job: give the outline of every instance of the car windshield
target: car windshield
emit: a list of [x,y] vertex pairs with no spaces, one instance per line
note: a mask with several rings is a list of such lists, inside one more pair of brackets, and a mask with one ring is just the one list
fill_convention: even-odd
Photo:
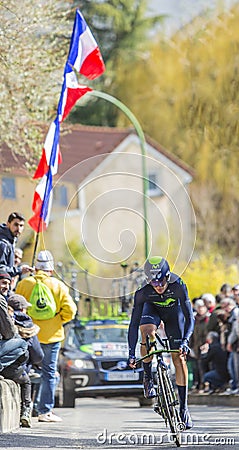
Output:
[[79,328],[77,327],[71,330],[69,337],[71,341],[74,341],[75,346],[80,345],[91,344],[97,342],[115,342],[120,343],[118,342],[127,343],[127,336],[128,326],[119,326],[115,325],[113,326],[94,326],[96,327],[91,326],[87,327],[87,326]]

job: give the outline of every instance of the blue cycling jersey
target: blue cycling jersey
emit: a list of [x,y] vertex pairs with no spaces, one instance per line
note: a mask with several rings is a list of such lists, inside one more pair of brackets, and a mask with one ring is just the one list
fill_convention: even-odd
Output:
[[164,322],[166,334],[170,341],[171,348],[178,348],[183,339],[189,340],[194,328],[194,318],[192,306],[188,294],[186,286],[182,280],[178,275],[172,273],[167,288],[163,294],[158,294],[152,286],[148,284],[136,291],[134,298],[134,302],[131,319],[128,332],[129,353],[131,356],[135,354],[135,349],[138,338],[138,330],[140,324],[153,323],[157,328],[161,320]]

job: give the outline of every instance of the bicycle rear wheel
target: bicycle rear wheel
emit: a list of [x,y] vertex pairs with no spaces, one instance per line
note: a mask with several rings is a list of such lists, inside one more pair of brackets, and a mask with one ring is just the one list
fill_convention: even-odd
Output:
[[161,409],[166,425],[169,424],[172,435],[175,442],[178,447],[181,445],[180,432],[185,429],[180,419],[179,413],[176,407],[178,403],[177,397],[168,374],[167,370],[158,367],[158,397],[159,405],[161,405]]

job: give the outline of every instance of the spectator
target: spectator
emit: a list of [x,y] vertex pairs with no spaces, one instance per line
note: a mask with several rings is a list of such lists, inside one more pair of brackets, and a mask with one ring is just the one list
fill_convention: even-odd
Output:
[[233,298],[238,306],[239,306],[239,284],[235,284],[237,285],[233,286],[232,290],[233,296]]
[[6,224],[0,224],[0,265],[5,267],[5,271],[9,273],[11,277],[33,271],[33,268],[26,264],[16,267],[15,268],[14,261],[14,249],[16,242],[18,238],[22,233],[24,229],[25,219],[22,214],[16,212],[12,212],[9,216]]
[[201,297],[194,297],[191,301],[192,306],[194,314],[195,316],[196,313],[195,304],[197,300],[201,300]]
[[210,316],[208,324],[208,332],[213,331],[217,332],[219,335],[221,344],[223,349],[226,350],[226,344],[225,337],[227,326],[226,321],[227,323],[227,315],[224,309],[222,308],[221,303],[222,299],[220,297],[220,302],[217,303],[215,307]]
[[13,310],[13,318],[14,322],[17,327],[19,335],[26,341],[28,346],[29,358],[25,365],[23,365],[27,375],[25,378],[24,388],[21,411],[20,422],[23,427],[31,427],[31,412],[32,389],[30,372],[33,366],[38,366],[41,362],[44,356],[37,335],[39,328],[26,313],[27,308],[31,306],[23,296],[13,293],[8,299],[8,304]]
[[76,306],[72,298],[69,293],[69,289],[63,282],[52,276],[54,269],[54,262],[52,254],[47,250],[39,252],[36,263],[36,275],[25,278],[18,283],[16,292],[24,296],[29,302],[32,291],[38,279],[51,289],[56,303],[56,314],[52,319],[42,320],[33,320],[40,328],[38,336],[44,355],[42,363],[42,380],[40,398],[38,409],[39,411],[38,422],[60,422],[62,419],[53,413],[55,388],[56,379],[55,374],[57,370],[57,360],[61,342],[64,338],[64,332],[63,325],[73,319],[76,313]]
[[226,297],[232,297],[233,293],[232,295],[232,288],[230,284],[226,283],[225,283],[221,286],[220,290],[220,294],[219,294],[221,298],[222,299]]
[[[207,367],[208,364],[212,364],[212,369],[206,372],[204,375],[205,391],[208,391],[208,393],[213,393],[217,388],[221,388],[227,383],[229,379],[229,375],[227,369],[227,354],[222,348],[219,339],[218,333],[214,332],[209,332],[207,336],[205,345],[203,345],[201,349],[202,360]],[[207,389],[207,385],[209,386],[209,390]]]
[[23,250],[21,248],[17,247],[14,250],[14,266],[16,267],[20,265],[23,257]]
[[195,359],[194,370],[194,385],[195,389],[199,390],[203,390],[204,386],[203,381],[204,367],[201,361],[201,352],[200,347],[205,343],[207,334],[208,333],[207,329],[207,325],[209,320],[210,314],[203,300],[201,299],[197,299],[194,306],[196,311],[195,320],[195,324],[193,333],[191,337],[190,344],[189,344],[193,352],[193,355]]
[[227,316],[225,336],[226,348],[229,352],[228,361],[228,370],[230,374],[231,378],[230,382],[231,384],[231,390],[228,392],[232,394],[236,394],[238,393],[237,384],[238,386],[238,381],[236,373],[236,371],[234,363],[234,358],[232,350],[231,343],[228,347],[228,338],[230,334],[232,331],[233,322],[237,320],[239,312],[239,310],[234,300],[230,297],[225,297],[221,302],[221,306],[222,308],[225,312]]
[[23,339],[16,337],[16,331],[13,323],[8,311],[8,307],[7,303],[6,298],[9,288],[11,279],[10,275],[2,270],[0,273],[0,367],[1,375],[3,374],[2,371],[6,369],[11,370],[11,365],[20,357],[25,354],[27,349],[27,345]]
[[219,305],[222,299],[222,297],[220,293],[218,294],[216,294],[215,297],[216,303],[216,307]]
[[238,311],[236,315],[236,319],[233,322],[231,331],[228,337],[227,346],[227,348],[228,352],[232,352],[233,361],[234,365],[235,375],[237,382],[237,389],[234,390],[234,392],[230,391],[228,392],[233,394],[238,393],[239,371],[239,316]]
[[8,311],[8,305],[5,296],[8,292],[11,278],[7,272],[0,274],[0,331],[2,338],[0,341],[0,349],[1,375],[5,378],[10,379],[20,384],[21,388],[21,409],[20,422],[23,427],[30,427],[31,386],[29,378],[24,369],[23,365],[28,359],[27,343],[17,335],[13,321]]
[[204,293],[201,297],[201,298],[204,302],[207,307],[210,314],[212,313],[216,306],[216,300],[214,295],[210,293]]
[[[23,251],[21,248],[17,247],[14,250],[14,267],[16,268],[20,267],[23,256]],[[18,281],[20,280],[22,275],[19,274],[14,277],[12,277],[11,284],[11,291],[15,291],[16,286]]]
[[8,305],[11,306],[14,312],[13,317],[15,325],[17,326],[19,335],[24,339],[25,339],[28,345],[29,357],[26,369],[29,374],[30,369],[31,371],[32,366],[39,366],[44,356],[43,352],[41,348],[39,340],[37,336],[40,329],[38,325],[34,324],[30,316],[26,314],[27,308],[31,307],[31,304],[27,302],[25,298],[21,295],[13,293],[9,296],[8,301]]

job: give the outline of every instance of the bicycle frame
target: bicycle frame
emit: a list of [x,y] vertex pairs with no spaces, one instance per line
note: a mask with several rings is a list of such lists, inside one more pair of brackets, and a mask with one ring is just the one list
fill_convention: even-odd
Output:
[[[157,362],[157,404],[155,404],[154,409],[164,419],[166,426],[169,426],[174,439],[177,446],[180,446],[181,442],[180,437],[180,432],[185,430],[185,425],[181,421],[177,407],[179,403],[169,373],[168,368],[163,359],[163,353],[179,353],[179,350],[170,349],[168,339],[161,339],[157,333],[156,338],[162,347],[162,349],[157,349],[157,341],[150,342],[148,335],[146,339],[146,346],[147,354],[136,361],[136,364],[148,358],[156,356]],[[153,347],[154,351],[150,351]]]

